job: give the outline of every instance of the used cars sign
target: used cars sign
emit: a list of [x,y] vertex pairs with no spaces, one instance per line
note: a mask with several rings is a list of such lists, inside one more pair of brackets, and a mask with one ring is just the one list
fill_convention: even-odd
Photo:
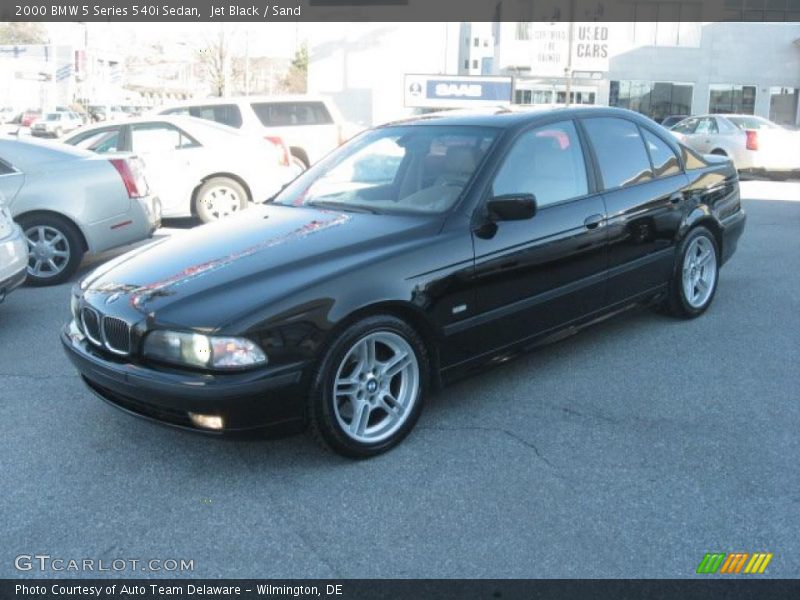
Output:
[[511,103],[513,87],[511,77],[480,77],[429,75],[405,75],[405,107],[452,108],[482,106],[505,106]]

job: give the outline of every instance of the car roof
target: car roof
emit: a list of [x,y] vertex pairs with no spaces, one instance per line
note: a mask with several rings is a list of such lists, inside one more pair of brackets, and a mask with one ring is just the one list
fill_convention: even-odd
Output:
[[228,104],[249,103],[272,102],[278,103],[283,102],[328,102],[330,99],[323,96],[300,94],[292,95],[254,96],[235,96],[225,97],[197,98],[163,105],[154,109],[158,111],[176,108],[194,106],[223,105]]
[[437,112],[393,121],[382,125],[383,127],[405,125],[441,125],[464,126],[479,126],[499,128],[512,128],[523,127],[535,122],[548,120],[554,115],[566,119],[582,116],[623,116],[641,123],[649,121],[643,115],[626,109],[583,105],[576,106],[518,107],[504,107],[484,109],[477,109]]

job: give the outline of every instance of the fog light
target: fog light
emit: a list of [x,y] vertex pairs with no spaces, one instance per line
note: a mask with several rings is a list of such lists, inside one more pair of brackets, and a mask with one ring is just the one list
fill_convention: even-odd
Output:
[[222,416],[212,415],[206,415],[190,412],[187,414],[194,425],[205,429],[218,430],[223,429],[224,424]]

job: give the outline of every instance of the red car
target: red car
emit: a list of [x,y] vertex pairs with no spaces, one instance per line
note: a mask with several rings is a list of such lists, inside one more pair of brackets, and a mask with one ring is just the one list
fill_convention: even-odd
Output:
[[24,127],[30,127],[35,121],[39,119],[42,115],[41,111],[35,110],[28,110],[23,112],[20,124]]

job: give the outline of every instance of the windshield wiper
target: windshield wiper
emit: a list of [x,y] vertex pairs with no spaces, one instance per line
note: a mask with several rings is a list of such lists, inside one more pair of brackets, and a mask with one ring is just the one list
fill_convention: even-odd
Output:
[[373,208],[358,204],[343,203],[332,201],[324,201],[321,200],[317,201],[312,201],[304,204],[307,206],[318,208],[324,208],[349,212],[359,212],[373,214],[381,214],[381,212]]

